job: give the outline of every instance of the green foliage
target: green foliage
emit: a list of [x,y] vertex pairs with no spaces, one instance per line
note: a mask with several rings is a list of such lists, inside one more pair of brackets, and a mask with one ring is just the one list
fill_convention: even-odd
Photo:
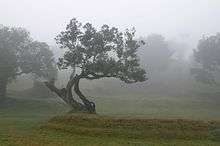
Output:
[[42,77],[46,79],[55,78],[57,77],[57,72],[53,56],[53,52],[52,52],[47,44],[43,42],[39,42],[35,41],[30,43],[23,49],[28,51],[24,51],[21,55],[21,61],[19,66],[22,71],[27,74],[27,73],[31,73],[37,77]]
[[30,38],[29,31],[28,33],[25,29],[19,28],[15,28],[4,27],[0,28],[0,71],[1,69],[0,77],[4,77],[12,79],[19,75],[23,74],[27,74],[31,73],[38,76],[39,77],[43,77],[48,78],[48,75],[51,70],[57,70],[54,68],[53,59],[53,54],[49,47],[46,43],[34,41]]
[[61,48],[67,48],[67,50],[62,58],[59,59],[58,65],[60,69],[66,69],[72,67],[74,70],[78,68],[81,72],[82,78],[93,80],[105,77],[111,77],[118,78],[126,83],[130,83],[141,82],[146,80],[145,74],[145,70],[140,67],[139,60],[137,55],[137,51],[140,46],[138,42],[134,40],[135,34],[135,30],[126,30],[125,33],[120,32],[117,28],[113,27],[109,27],[108,25],[103,25],[100,30],[96,30],[89,22],[83,25],[75,19],[72,19],[67,26],[65,31],[61,32],[56,38],[57,44],[59,44]]
[[1,27],[0,30],[0,68],[1,72],[0,77],[3,78],[9,78],[11,79],[16,77],[16,74],[19,70],[18,65],[19,67],[19,62],[21,62],[20,52],[21,52],[22,48],[24,48],[26,44],[30,42],[29,34],[26,30],[19,28],[15,28]]
[[48,79],[52,78],[56,78],[57,72],[53,58],[53,54],[49,47],[46,43],[34,41],[31,38],[29,32],[22,28],[11,28],[2,26],[1,28],[0,26],[0,96],[5,96],[8,82],[14,79],[18,76],[24,74],[31,74],[36,77],[44,78]]

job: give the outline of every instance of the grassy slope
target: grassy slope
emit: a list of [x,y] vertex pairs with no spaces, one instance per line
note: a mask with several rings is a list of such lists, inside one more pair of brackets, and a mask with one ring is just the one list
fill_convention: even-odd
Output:
[[[218,126],[205,122],[200,122],[193,124],[195,121],[167,120],[148,120],[144,122],[140,120],[131,120],[119,122],[107,117],[87,116],[85,117],[80,115],[74,116],[67,116],[54,118],[46,123],[42,122],[56,115],[64,114],[68,109],[60,101],[48,98],[11,98],[4,103],[0,104],[0,146],[11,145],[31,146],[48,145],[89,145],[87,146],[96,145],[153,145],[157,146],[164,145],[183,145],[202,146],[211,145],[216,146],[220,145],[218,141],[219,137],[212,133],[218,133]],[[96,98],[98,113],[105,115],[117,117],[121,116],[126,117],[159,118],[176,118],[199,119],[205,120],[209,119],[218,120],[220,116],[219,112],[220,108],[217,103],[204,101],[200,99],[178,98],[180,99],[168,98],[136,98],[139,100],[132,100],[133,98],[128,96],[127,98]],[[16,97],[13,94],[9,96]]]
[[192,120],[170,120],[148,119],[122,119],[106,117],[94,115],[89,115],[75,114],[73,115],[59,116],[55,117],[44,123],[43,123],[32,132],[32,135],[20,136],[14,136],[13,143],[19,145],[32,145],[36,146],[43,145],[65,145],[90,146],[94,145],[95,146],[116,146],[139,145],[143,146],[148,145],[163,146],[167,145],[190,146],[220,146],[219,131],[217,131],[220,126],[220,123],[216,122],[190,121]]
[[97,104],[97,110],[98,110],[100,114],[107,115],[123,117],[158,118],[180,118],[189,119],[202,120],[206,119],[214,120],[212,119],[219,120],[220,120],[220,102],[212,101],[212,99],[206,99],[202,98],[200,99],[196,98],[176,97],[150,97],[146,98],[140,97],[135,99],[134,101],[134,97],[129,97],[129,96],[126,98],[117,97],[107,98],[95,98],[95,100]]

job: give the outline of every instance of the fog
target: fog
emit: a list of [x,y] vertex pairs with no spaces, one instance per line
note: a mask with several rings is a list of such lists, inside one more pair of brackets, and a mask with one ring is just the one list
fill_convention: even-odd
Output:
[[[81,1],[72,0],[0,0],[0,29],[2,33],[0,36],[0,79],[5,81],[3,94],[6,95],[7,88],[10,96],[22,96],[27,97],[31,94],[38,96],[50,97],[59,96],[53,94],[42,82],[50,83],[59,87],[59,94],[66,92],[65,88],[72,75],[76,75],[77,71],[83,71],[80,67],[75,65],[74,59],[80,56],[75,54],[69,54],[73,60],[66,64],[70,70],[61,71],[57,69],[58,58],[64,56],[68,58],[64,53],[68,49],[68,45],[60,43],[56,44],[55,38],[60,32],[65,30],[67,25],[75,18],[83,24],[90,22],[98,31],[103,24],[113,27],[119,28],[120,32],[125,32],[127,28],[135,27],[136,31],[135,40],[143,41],[147,44],[140,45],[139,51],[133,50],[129,52],[136,52],[131,57],[124,56],[128,61],[135,60],[133,63],[146,70],[146,81],[144,71],[139,68],[131,68],[132,72],[138,70],[140,74],[136,76],[132,74],[123,74],[114,79],[115,75],[107,75],[108,79],[100,79],[97,74],[90,74],[82,79],[82,90],[90,101],[96,100],[99,104],[100,99],[97,97],[109,97],[112,103],[117,100],[113,97],[120,97],[121,100],[129,99],[128,104],[132,101],[136,102],[140,99],[157,103],[156,98],[167,106],[172,105],[172,102],[179,102],[187,104],[194,101],[199,103],[198,108],[214,105],[216,100],[219,105],[219,84],[212,82],[220,80],[218,68],[212,69],[216,62],[220,62],[218,50],[220,45],[218,43],[220,36],[216,33],[220,32],[220,0],[79,0]],[[105,68],[110,61],[116,67],[122,64],[122,68],[128,66],[120,57],[120,51],[111,50],[104,55],[113,53],[115,56],[108,55],[103,57],[99,54],[104,61],[95,62],[96,56],[87,59],[89,65],[97,65],[97,70]],[[18,29],[16,33],[12,33],[11,42],[10,42],[4,32],[3,26],[8,27],[21,27],[30,32],[30,39],[25,31]],[[14,42],[18,43],[16,37],[21,38],[22,45],[17,48]],[[49,67],[48,72],[40,72],[43,65]],[[32,51],[15,52],[16,51],[23,47]],[[108,63],[99,68],[97,64],[105,61]],[[12,45],[14,48],[15,53],[7,52]],[[5,71],[7,67],[11,67],[10,74]],[[61,62],[61,67],[65,68],[65,61]],[[32,74],[38,74],[42,75],[40,79]],[[52,69],[54,76],[47,75]],[[209,97],[214,97],[209,99],[212,103],[205,103]],[[106,35],[101,30],[97,35]],[[100,80],[91,81],[95,76]],[[187,97],[189,100],[185,102],[182,97]],[[213,44],[209,44],[209,40],[215,40]],[[100,43],[96,40],[93,47]],[[110,45],[115,42],[113,40],[106,45]],[[80,47],[89,47],[82,43]],[[126,37],[121,40],[126,44]],[[65,38],[57,38],[64,41],[66,36],[62,36]],[[60,46],[67,49],[61,51]],[[50,64],[48,60],[52,60],[54,64]],[[129,71],[126,67],[122,72]],[[24,70],[24,75],[16,75],[23,72]],[[27,42],[31,43],[23,46],[21,46]],[[137,84],[124,84],[133,82]],[[83,58],[86,55],[81,52]],[[79,70],[74,71],[77,66]],[[197,79],[203,81],[198,83]],[[83,41],[78,38],[78,42]],[[37,49],[39,54],[35,54]],[[79,58],[79,62],[84,59]],[[117,73],[121,73],[119,68]],[[217,71],[212,74],[212,70]],[[130,78],[135,80],[125,80]],[[44,74],[46,78],[42,79]],[[201,100],[200,97],[206,98]],[[191,108],[195,108],[193,104]],[[214,51],[209,51],[213,48]]]
[[219,21],[220,11],[220,4],[219,0],[198,0],[194,1],[190,0],[131,0],[124,0],[82,0],[78,1],[74,0],[21,0],[0,0],[0,23],[9,26],[19,26],[24,27],[29,30],[34,38],[41,41],[45,41],[51,44],[54,44],[54,36],[62,30],[71,18],[75,17],[82,22],[90,22],[96,26],[100,26],[103,24],[107,24],[118,27],[122,29],[135,27],[139,36],[145,36],[151,33],[158,33],[163,35],[169,39],[187,39],[189,44],[195,47],[198,40],[202,35],[215,33],[219,31],[220,19]]
[[[23,27],[30,31],[33,38],[37,40],[46,42],[51,45],[54,52],[58,58],[60,50],[55,46],[55,42],[54,38],[60,31],[64,29],[69,20],[74,17],[83,23],[90,22],[99,28],[102,24],[106,24],[118,27],[122,30],[128,28],[135,27],[137,31],[137,38],[141,37],[145,38],[152,33],[157,34],[161,34],[169,44],[169,49],[175,52],[173,56],[179,59],[188,60],[192,54],[192,50],[196,48],[199,39],[204,35],[210,35],[220,31],[220,18],[219,20],[220,12],[220,2],[217,0],[198,0],[194,1],[190,0],[137,0],[113,0],[109,1],[105,0],[83,0],[79,1],[73,0],[19,0],[0,0],[0,24],[7,26]],[[155,66],[155,60],[149,60],[142,64],[146,66]],[[155,55],[150,50],[148,56],[142,56],[143,59],[147,57],[149,58]],[[149,72],[153,73],[150,69]]]
[[8,146],[21,145],[34,145],[39,146],[54,145],[71,145],[86,146],[95,145],[99,146],[112,145],[124,146],[131,145],[150,145],[159,146],[163,145],[200,146],[220,146],[220,38],[220,0],[0,0],[0,145]]

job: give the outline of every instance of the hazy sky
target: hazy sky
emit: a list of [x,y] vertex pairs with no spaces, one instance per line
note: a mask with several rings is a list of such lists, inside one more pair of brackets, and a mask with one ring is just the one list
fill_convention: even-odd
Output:
[[220,31],[220,0],[0,0],[0,24],[11,26],[19,26],[27,28],[31,33],[32,36],[38,40],[53,43],[53,39],[57,33],[61,31],[71,18],[75,17],[83,22],[91,22],[97,26],[104,24],[108,24],[119,27],[123,30],[130,27],[135,26],[139,36],[145,36],[151,33],[160,33],[171,39],[177,36],[190,39],[194,41],[204,34],[212,34]]

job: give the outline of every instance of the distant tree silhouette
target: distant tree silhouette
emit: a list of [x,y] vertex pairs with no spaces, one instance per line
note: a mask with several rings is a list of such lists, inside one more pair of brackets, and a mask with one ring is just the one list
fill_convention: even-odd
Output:
[[2,98],[6,96],[7,87],[8,83],[17,77],[23,74],[31,74],[39,78],[49,78],[51,70],[51,68],[55,69],[53,57],[53,54],[49,47],[46,43],[34,41],[30,38],[30,34],[25,29],[19,28],[13,28],[2,26],[0,28],[0,98]]
[[220,59],[220,33],[217,34],[212,36],[207,37],[205,36],[199,41],[198,45],[197,50],[194,50],[194,58],[197,63],[198,63],[198,67],[194,68],[191,69],[191,73],[195,78],[197,80],[207,84],[216,84],[219,79]]
[[155,73],[160,72],[165,69],[168,65],[172,55],[173,55],[173,53],[169,48],[168,43],[162,35],[158,34],[152,34],[147,37],[143,39],[146,44],[144,47],[144,49],[140,50],[140,55],[142,59],[141,62],[146,65],[149,69],[150,67],[150,71]]

